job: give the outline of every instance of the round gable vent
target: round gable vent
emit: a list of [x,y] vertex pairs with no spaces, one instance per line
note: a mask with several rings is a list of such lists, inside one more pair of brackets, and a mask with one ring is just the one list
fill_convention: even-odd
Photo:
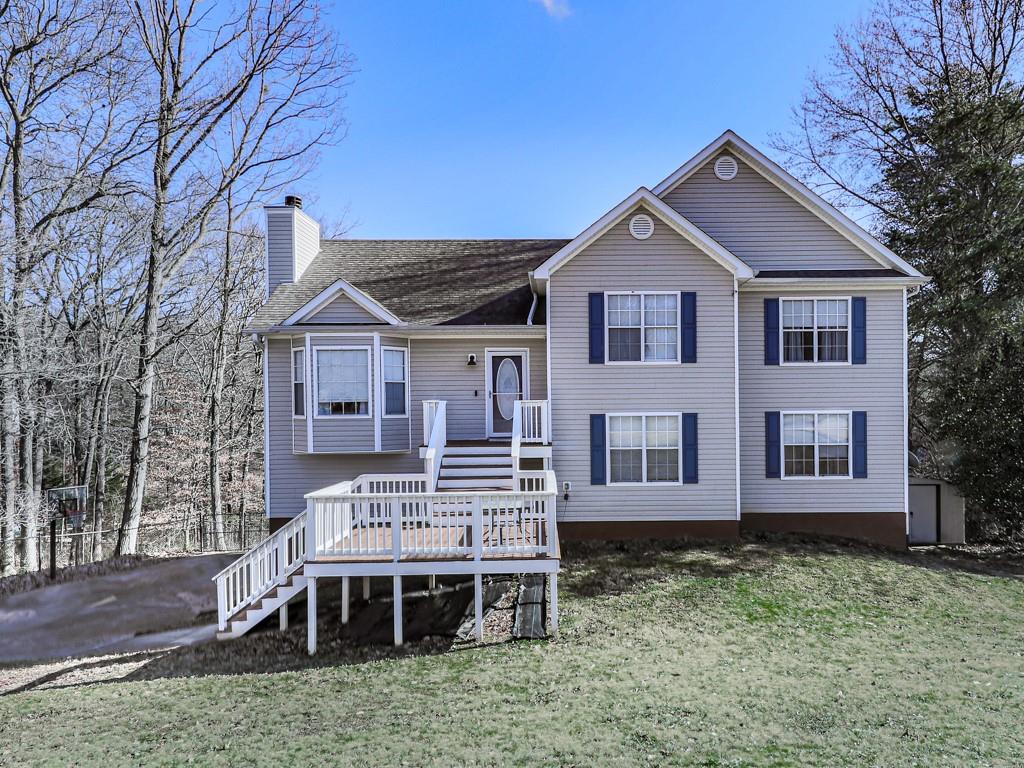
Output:
[[654,223],[651,217],[646,214],[638,214],[633,216],[629,223],[629,229],[630,233],[635,239],[644,240],[650,237],[653,233],[654,227]]
[[738,164],[735,158],[730,155],[722,155],[715,161],[714,168],[715,175],[721,180],[731,180],[737,175],[738,169]]

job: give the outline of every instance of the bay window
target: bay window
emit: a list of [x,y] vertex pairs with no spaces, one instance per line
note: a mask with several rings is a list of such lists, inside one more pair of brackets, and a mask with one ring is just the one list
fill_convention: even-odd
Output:
[[370,354],[368,348],[317,348],[315,352],[315,362],[317,406],[317,417],[345,416],[370,416],[370,371],[369,366]]
[[384,412],[384,416],[407,416],[407,350],[402,348],[383,348]]
[[305,364],[304,349],[292,349],[292,395],[293,417],[303,417],[305,414]]

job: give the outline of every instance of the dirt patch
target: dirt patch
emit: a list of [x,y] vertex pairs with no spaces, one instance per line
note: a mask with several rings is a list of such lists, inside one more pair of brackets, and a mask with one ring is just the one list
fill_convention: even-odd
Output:
[[[318,647],[316,656],[308,656],[305,617],[308,604],[300,598],[290,604],[290,627],[285,632],[278,631],[276,615],[242,638],[224,642],[209,642],[164,649],[100,655],[42,663],[25,663],[0,669],[0,696],[31,690],[61,688],[122,680],[150,680],[218,675],[264,674],[364,664],[382,660],[434,655],[479,646],[472,637],[473,615],[472,580],[442,583],[437,590],[413,589],[404,593],[403,604],[405,645],[396,648],[393,644],[393,610],[389,591],[375,589],[371,601],[353,598],[349,625],[343,627],[339,622],[340,589],[336,580],[324,580],[318,591]],[[512,616],[518,582],[513,579],[484,584],[484,645],[498,644],[512,640]],[[468,627],[469,639],[463,638],[460,629]]]

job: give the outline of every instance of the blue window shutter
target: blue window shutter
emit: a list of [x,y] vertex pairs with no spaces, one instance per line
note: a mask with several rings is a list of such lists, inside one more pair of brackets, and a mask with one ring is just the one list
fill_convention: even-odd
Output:
[[589,364],[604,364],[605,358],[604,293],[589,293]]
[[780,412],[765,412],[765,462],[767,478],[780,478],[781,474],[780,468],[781,454],[781,419]]
[[866,297],[852,297],[852,354],[851,359],[853,364],[866,364]]
[[779,365],[779,300],[775,298],[764,298],[764,341],[765,365]]
[[853,478],[867,478],[867,446],[866,423],[866,411],[854,411],[853,416]]
[[591,414],[590,419],[591,471],[591,485],[606,485],[606,420],[604,414]]
[[698,415],[694,413],[685,413],[682,415],[683,473],[682,481],[686,484],[694,484],[698,482]]
[[681,292],[680,297],[681,319],[681,363],[697,363],[697,328],[696,305],[696,292]]

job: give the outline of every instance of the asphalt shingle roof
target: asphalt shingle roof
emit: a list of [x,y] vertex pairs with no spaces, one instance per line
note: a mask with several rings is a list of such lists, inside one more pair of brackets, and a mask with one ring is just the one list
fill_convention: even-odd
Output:
[[894,277],[907,277],[906,273],[897,269],[885,268],[868,268],[866,269],[849,269],[819,270],[811,269],[789,270],[759,270],[756,275],[757,278],[798,278],[802,279],[817,278],[871,278]]
[[527,274],[565,245],[569,240],[322,240],[320,252],[298,282],[278,286],[249,326],[257,331],[278,325],[340,278],[348,281],[408,324],[525,324],[532,298]]

